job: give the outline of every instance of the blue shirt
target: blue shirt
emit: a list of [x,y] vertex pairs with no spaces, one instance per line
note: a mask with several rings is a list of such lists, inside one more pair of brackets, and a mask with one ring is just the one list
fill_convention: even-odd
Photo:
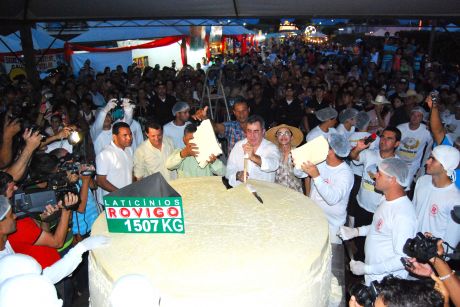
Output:
[[225,128],[223,137],[224,136],[227,141],[227,154],[229,155],[235,144],[239,141],[245,138],[245,134],[242,128],[240,123],[237,121],[227,121],[229,122],[224,122],[223,124]]
[[[92,226],[99,214],[94,196],[91,190],[89,188],[87,201],[86,208],[84,213],[80,213],[76,211],[73,212],[73,221],[72,230],[73,234],[77,234],[84,235],[91,231]],[[81,187],[82,182],[80,179],[77,185],[79,192]]]

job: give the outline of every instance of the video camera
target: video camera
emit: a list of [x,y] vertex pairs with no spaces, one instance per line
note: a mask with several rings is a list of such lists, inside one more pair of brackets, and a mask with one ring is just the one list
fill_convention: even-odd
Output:
[[370,285],[369,287],[363,284],[354,284],[349,288],[349,292],[350,296],[355,296],[356,301],[361,305],[365,307],[370,307],[374,306],[374,303],[379,294],[378,286],[378,282],[377,281],[373,281]]
[[84,176],[94,176],[95,174],[95,168],[93,164],[81,162],[80,156],[79,155],[67,154],[67,155],[61,158],[58,166],[59,172],[69,172],[73,174],[78,174]]
[[[69,192],[79,195],[78,187],[74,183],[70,183],[67,179],[67,173],[62,171],[51,175],[45,180],[41,180],[27,183],[17,190],[14,196],[13,206],[15,214],[17,218],[23,218],[28,216],[37,217],[44,211],[47,205],[55,205],[60,201],[64,201],[65,195]],[[42,183],[47,181],[47,188],[42,188],[32,187],[39,183]],[[71,207],[67,207],[67,209],[74,210],[78,208],[79,202]],[[56,216],[50,216],[46,221],[53,219]]]
[[[426,236],[422,233],[418,232],[414,238],[408,239],[403,247],[403,252],[409,256],[416,258],[418,262],[424,263],[428,263],[429,260],[434,257],[439,257],[443,259],[447,257],[454,259],[460,259],[460,253],[457,251],[446,242],[442,244],[446,246],[444,255],[439,256],[437,252],[437,244],[441,239],[439,238]],[[453,253],[449,253],[449,249],[453,251]]]

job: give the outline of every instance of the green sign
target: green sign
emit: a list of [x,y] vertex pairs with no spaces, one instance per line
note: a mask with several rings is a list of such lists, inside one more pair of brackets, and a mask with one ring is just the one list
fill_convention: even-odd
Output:
[[184,223],[182,201],[182,197],[171,197],[159,198],[149,197],[143,198],[129,197],[104,196],[105,211],[109,232],[124,233],[184,233]]

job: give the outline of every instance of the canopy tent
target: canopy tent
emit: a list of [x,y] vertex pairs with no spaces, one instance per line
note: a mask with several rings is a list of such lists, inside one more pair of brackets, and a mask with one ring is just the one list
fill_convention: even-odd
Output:
[[122,26],[124,27],[98,28],[92,28],[80,35],[70,40],[73,43],[93,42],[110,41],[115,41],[135,39],[147,39],[164,37],[175,36],[182,36],[188,34],[188,27],[128,27]]
[[[131,22],[127,24],[126,21],[119,21],[117,26],[112,25],[111,27],[101,27],[102,23],[98,23],[97,27],[92,27],[82,34],[70,40],[71,43],[97,42],[108,41],[115,41],[139,39],[149,39],[176,36],[188,36],[190,33],[190,26],[145,26],[133,27]],[[222,33],[225,36],[232,36],[246,34],[254,34],[254,32],[242,26],[223,26]],[[207,26],[206,32],[209,33],[211,27]],[[95,24],[91,22],[90,26],[94,26]],[[105,25],[110,23],[104,22]]]
[[[64,49],[64,41],[56,39],[45,32],[37,29],[32,29],[32,36],[33,46],[35,50],[58,49]],[[18,31],[7,36],[0,36],[0,53],[18,52],[22,51],[21,39],[20,36],[19,31]]]
[[291,17],[314,17],[333,16],[337,17],[366,16],[460,16],[460,6],[457,0],[441,0],[437,1],[429,0],[355,0],[351,1],[335,0],[318,1],[314,0],[286,0],[281,2],[277,0],[256,0],[246,1],[224,0],[197,0],[193,1],[173,0],[166,1],[162,0],[128,0],[81,0],[77,1],[63,0],[44,0],[40,1],[20,0],[1,0],[0,5],[0,20],[7,21],[35,21],[58,20],[97,20],[120,19],[131,19],[208,18],[233,18],[290,16]]

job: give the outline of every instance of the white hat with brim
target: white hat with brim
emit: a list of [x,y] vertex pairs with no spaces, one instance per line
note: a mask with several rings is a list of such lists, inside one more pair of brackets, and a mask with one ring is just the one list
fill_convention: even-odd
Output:
[[372,100],[372,104],[377,105],[390,104],[390,102],[385,96],[381,95],[377,95],[375,99],[376,100]]
[[303,134],[301,130],[295,127],[284,124],[283,124],[276,126],[269,129],[265,134],[265,138],[275,144],[278,144],[278,140],[276,134],[281,128],[285,128],[289,130],[292,133],[291,144],[293,147],[297,147],[303,140]]
[[412,89],[408,89],[406,93],[399,94],[399,96],[403,98],[412,97],[416,97],[416,102],[419,103],[423,100],[423,95],[419,94],[414,90]]

